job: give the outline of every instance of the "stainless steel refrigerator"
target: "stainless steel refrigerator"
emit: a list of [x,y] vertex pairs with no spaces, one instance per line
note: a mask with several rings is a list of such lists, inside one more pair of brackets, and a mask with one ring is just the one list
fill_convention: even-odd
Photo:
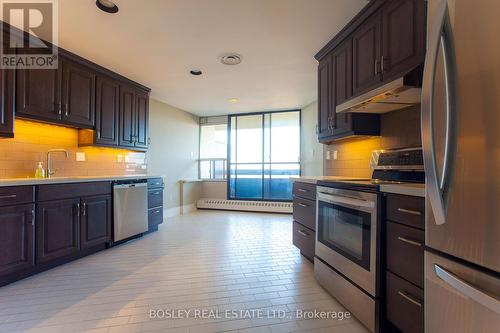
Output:
[[428,0],[428,26],[427,47],[422,98],[422,133],[426,178],[425,318],[425,327],[427,333],[468,332],[500,332],[500,0]]

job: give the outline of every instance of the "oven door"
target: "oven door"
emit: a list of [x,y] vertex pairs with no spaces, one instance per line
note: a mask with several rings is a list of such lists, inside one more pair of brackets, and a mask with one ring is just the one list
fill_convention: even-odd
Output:
[[377,258],[378,241],[379,237],[377,216],[378,206],[377,194],[329,188],[318,187],[317,204],[316,246],[315,251],[317,256],[364,290],[374,297],[378,297]]

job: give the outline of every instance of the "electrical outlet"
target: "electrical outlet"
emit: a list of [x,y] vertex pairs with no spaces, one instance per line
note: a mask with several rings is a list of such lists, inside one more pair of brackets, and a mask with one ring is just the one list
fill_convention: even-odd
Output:
[[338,151],[336,150],[334,151],[333,152],[333,160],[337,160],[338,158]]
[[84,152],[76,152],[76,161],[80,162],[84,162],[86,160],[86,156]]
[[117,156],[117,161],[118,163],[122,163],[123,161],[123,156],[119,154]]
[[328,149],[326,152],[326,160],[330,160],[331,158],[331,154],[329,153],[331,153]]

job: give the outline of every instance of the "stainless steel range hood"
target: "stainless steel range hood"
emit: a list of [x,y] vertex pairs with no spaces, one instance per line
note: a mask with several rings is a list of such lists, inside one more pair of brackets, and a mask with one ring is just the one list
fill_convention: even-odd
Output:
[[364,94],[353,98],[337,106],[336,111],[337,113],[348,112],[371,113],[384,113],[401,109],[420,103],[421,93],[421,88],[405,83],[405,78],[401,77],[384,85],[379,87]]

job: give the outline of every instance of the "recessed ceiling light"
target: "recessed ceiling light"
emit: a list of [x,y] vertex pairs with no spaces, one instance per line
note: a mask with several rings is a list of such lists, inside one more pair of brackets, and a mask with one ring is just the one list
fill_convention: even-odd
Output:
[[96,6],[103,11],[107,13],[117,13],[119,9],[118,8],[116,4],[113,1],[109,0],[96,0]]
[[240,101],[239,98],[229,98],[228,101],[232,103],[236,103]]
[[192,70],[191,69],[190,74],[196,76],[202,75],[202,71],[200,70]]
[[220,60],[222,64],[227,65],[237,65],[241,63],[242,61],[242,56],[236,53],[230,53],[223,55]]

